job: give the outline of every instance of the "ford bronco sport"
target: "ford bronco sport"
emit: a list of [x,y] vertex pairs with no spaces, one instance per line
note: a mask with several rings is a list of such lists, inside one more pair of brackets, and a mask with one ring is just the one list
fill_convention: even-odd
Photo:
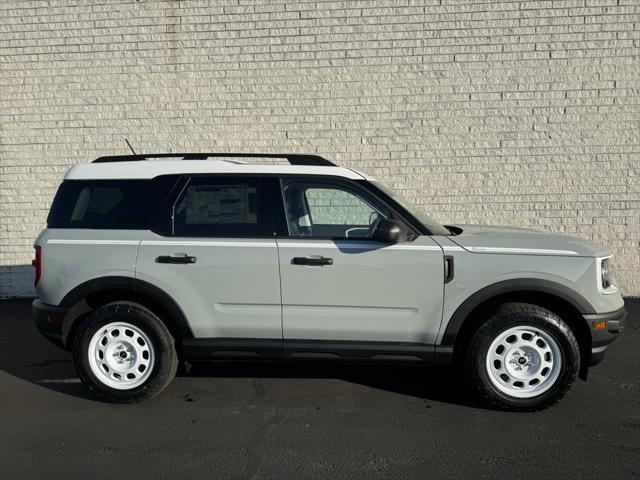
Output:
[[[69,170],[53,201],[45,229],[34,242],[37,298],[33,304],[35,322],[42,334],[72,352],[79,377],[101,400],[133,403],[156,395],[174,378],[179,361],[234,359],[348,360],[380,362],[453,362],[485,402],[497,407],[519,410],[541,409],[560,399],[578,376],[586,380],[588,367],[601,360],[610,342],[625,328],[625,305],[612,280],[611,252],[586,241],[518,228],[440,224],[383,185],[365,175],[313,155],[197,153],[102,157]],[[231,160],[246,157],[270,159],[260,164]]]

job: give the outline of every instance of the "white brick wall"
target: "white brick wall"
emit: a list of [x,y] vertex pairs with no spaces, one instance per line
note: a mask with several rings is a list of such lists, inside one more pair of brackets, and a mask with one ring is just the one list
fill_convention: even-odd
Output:
[[103,154],[126,153],[124,136],[141,152],[199,150],[317,152],[343,165],[367,171],[402,192],[444,222],[473,222],[518,225],[578,235],[609,246],[616,252],[617,280],[625,295],[640,295],[640,6],[637,0],[460,1],[456,0],[321,1],[249,0],[232,1],[2,0],[0,10],[0,296],[31,294],[31,242],[43,226],[51,198],[67,167]]

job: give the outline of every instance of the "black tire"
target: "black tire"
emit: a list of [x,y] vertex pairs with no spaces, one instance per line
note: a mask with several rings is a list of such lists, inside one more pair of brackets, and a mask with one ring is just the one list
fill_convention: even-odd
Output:
[[[470,342],[466,357],[467,373],[471,385],[477,392],[481,400],[493,408],[522,411],[532,411],[541,410],[552,405],[565,395],[575,380],[580,366],[580,349],[575,336],[569,326],[555,314],[536,305],[521,303],[507,303],[497,308],[475,333]],[[556,342],[560,352],[560,364],[559,373],[555,381],[550,382],[547,390],[529,398],[521,398],[508,394],[496,387],[492,381],[487,367],[487,355],[492,342],[508,329],[520,326],[526,326],[541,330]]]
[[[108,304],[98,308],[85,318],[78,328],[73,340],[73,351],[74,365],[81,380],[89,390],[95,394],[102,401],[113,403],[136,403],[152,398],[162,391],[171,381],[176,373],[178,361],[173,338],[167,328],[159,318],[148,309],[136,303],[122,301]],[[112,322],[126,322],[140,329],[149,339],[155,352],[153,366],[149,375],[145,382],[134,388],[123,390],[110,387],[101,381],[93,372],[89,363],[89,347],[92,338],[99,330]]]

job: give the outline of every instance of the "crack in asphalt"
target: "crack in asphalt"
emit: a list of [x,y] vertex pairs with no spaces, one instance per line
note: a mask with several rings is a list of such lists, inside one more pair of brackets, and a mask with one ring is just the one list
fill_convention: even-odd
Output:
[[257,413],[257,427],[245,448],[245,452],[247,459],[244,469],[237,479],[242,480],[254,479],[263,459],[263,453],[264,449],[260,448],[267,441],[267,433],[269,429],[274,427],[280,423],[286,417],[286,411],[281,413],[282,403],[275,408],[274,414],[265,419],[260,417],[260,412],[253,409],[266,397],[266,390],[259,380],[255,380],[253,385],[254,391],[253,396],[242,405],[251,409]]

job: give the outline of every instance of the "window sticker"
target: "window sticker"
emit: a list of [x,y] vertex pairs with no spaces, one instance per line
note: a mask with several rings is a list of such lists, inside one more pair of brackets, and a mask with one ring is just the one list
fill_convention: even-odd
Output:
[[186,206],[185,224],[243,223],[257,223],[256,194],[256,188],[242,185],[208,186],[207,185],[189,187],[185,198]]

